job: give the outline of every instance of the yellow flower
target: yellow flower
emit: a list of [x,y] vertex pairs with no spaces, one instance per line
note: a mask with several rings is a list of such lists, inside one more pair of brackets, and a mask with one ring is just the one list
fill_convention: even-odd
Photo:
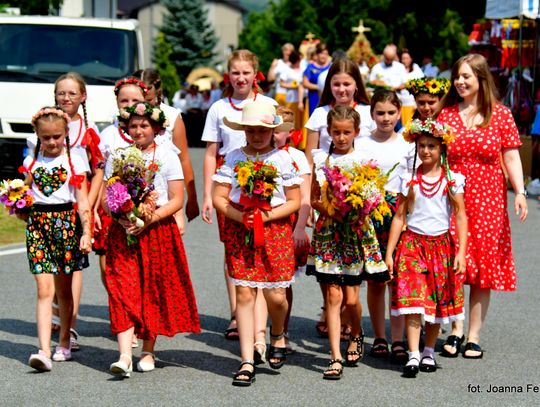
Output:
[[268,183],[265,182],[264,191],[263,195],[264,197],[268,197],[272,195],[273,193],[274,187],[272,184]]
[[238,171],[238,175],[237,178],[239,185],[243,187],[243,186],[247,185],[249,177],[251,176],[251,172],[248,168],[244,167],[240,167]]
[[116,176],[113,177],[112,177],[107,181],[107,185],[109,185],[109,186],[119,181],[120,181],[120,177]]

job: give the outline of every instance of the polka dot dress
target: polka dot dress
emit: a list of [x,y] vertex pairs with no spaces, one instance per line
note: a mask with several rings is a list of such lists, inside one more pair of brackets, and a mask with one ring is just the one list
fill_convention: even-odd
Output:
[[[468,237],[466,283],[483,288],[502,291],[516,291],[516,274],[511,243],[511,237],[507,207],[507,190],[500,159],[502,148],[518,148],[521,143],[516,125],[509,109],[497,103],[494,108],[490,124],[483,128],[467,129],[462,122],[457,105],[443,109],[437,120],[450,124],[456,132],[456,140],[448,147],[448,158],[451,169],[466,176],[465,199],[466,212],[468,220]],[[454,224],[452,234],[457,238]]]

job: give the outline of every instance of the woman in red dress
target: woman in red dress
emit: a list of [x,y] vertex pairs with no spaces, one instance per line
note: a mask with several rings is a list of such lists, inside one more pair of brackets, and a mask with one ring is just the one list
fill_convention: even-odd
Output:
[[[465,204],[469,227],[469,233],[466,259],[467,263],[465,283],[470,285],[468,341],[462,354],[466,358],[480,359],[484,354],[479,344],[481,328],[489,306],[491,290],[502,291],[516,291],[516,272],[512,253],[510,227],[507,211],[507,186],[501,163],[501,156],[515,194],[514,209],[522,223],[527,217],[527,207],[521,162],[518,149],[521,145],[518,131],[510,110],[498,102],[496,88],[485,58],[477,54],[470,54],[459,59],[453,67],[451,76],[452,88],[442,101],[442,110],[437,119],[452,126],[456,133],[456,140],[448,149],[448,159],[451,169],[464,175],[468,181],[465,190]],[[465,337],[463,323],[453,323],[452,332],[445,343],[442,356],[457,357]]]

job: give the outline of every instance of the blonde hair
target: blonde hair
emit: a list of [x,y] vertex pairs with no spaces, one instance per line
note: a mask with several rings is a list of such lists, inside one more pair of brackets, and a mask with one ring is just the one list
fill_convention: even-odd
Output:
[[[67,72],[56,79],[54,87],[55,99],[55,105],[56,103],[56,97],[57,87],[60,82],[67,79],[75,81],[79,85],[79,89],[82,94],[87,94],[86,88],[86,84],[84,80],[81,75],[76,72]],[[81,103],[83,110],[83,116],[85,128],[88,129],[88,121],[87,117],[86,100]]]
[[282,117],[284,123],[288,122],[289,123],[295,123],[294,113],[293,110],[287,107],[282,106],[278,106],[276,109],[276,113],[277,115]]

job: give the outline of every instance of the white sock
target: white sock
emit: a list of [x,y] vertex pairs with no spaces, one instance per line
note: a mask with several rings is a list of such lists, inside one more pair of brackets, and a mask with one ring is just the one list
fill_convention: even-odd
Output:
[[423,360],[424,365],[425,364],[432,365],[435,365],[434,354],[434,348],[429,347],[425,347],[423,352],[422,357],[425,358],[427,358]]
[[409,366],[419,366],[420,360],[420,355],[419,351],[411,351],[413,352],[408,352],[409,354],[409,359],[406,365]]

